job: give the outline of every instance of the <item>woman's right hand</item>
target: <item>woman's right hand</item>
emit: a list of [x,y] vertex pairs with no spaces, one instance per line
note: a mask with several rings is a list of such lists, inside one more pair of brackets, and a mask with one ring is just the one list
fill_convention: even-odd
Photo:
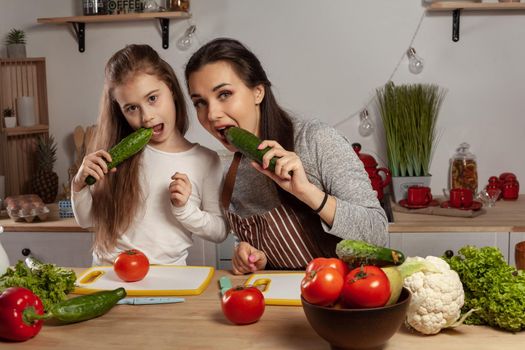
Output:
[[[108,173],[108,168],[107,163],[112,161],[111,155],[107,151],[103,150],[98,150],[85,156],[79,169],[73,180],[73,191],[78,192],[81,190],[87,185],[85,181],[88,176],[91,175],[98,181],[104,177],[104,175]],[[109,171],[115,172],[117,168],[114,168]]]
[[262,270],[266,267],[267,260],[266,256],[264,252],[255,248],[246,242],[240,242],[235,249],[233,259],[232,258],[233,273],[237,275],[254,272],[258,270]]

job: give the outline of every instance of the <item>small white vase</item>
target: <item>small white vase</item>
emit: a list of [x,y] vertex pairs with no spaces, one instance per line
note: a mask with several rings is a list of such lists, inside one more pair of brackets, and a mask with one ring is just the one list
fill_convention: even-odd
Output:
[[430,187],[431,175],[429,176],[418,176],[408,177],[410,176],[405,177],[401,176],[397,177],[392,175],[392,186],[394,197],[394,201],[397,203],[407,197],[407,191],[410,186],[421,186]]
[[4,117],[5,125],[6,128],[12,128],[16,127],[17,123],[17,121],[16,117]]

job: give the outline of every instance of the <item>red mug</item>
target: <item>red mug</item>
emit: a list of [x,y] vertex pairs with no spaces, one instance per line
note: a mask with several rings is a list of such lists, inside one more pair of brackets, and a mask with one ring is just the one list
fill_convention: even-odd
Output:
[[419,206],[424,205],[428,205],[432,200],[431,190],[430,187],[420,186],[410,186],[407,190],[407,204],[412,205],[417,205]]
[[460,208],[468,208],[472,206],[473,202],[473,194],[471,190],[466,188],[454,188],[450,190],[450,197],[449,202],[451,207]]

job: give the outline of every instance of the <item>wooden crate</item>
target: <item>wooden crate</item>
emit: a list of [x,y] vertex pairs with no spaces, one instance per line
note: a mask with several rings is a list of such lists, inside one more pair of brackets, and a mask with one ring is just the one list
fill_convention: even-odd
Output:
[[[48,136],[48,117],[47,90],[45,58],[23,58],[21,59],[0,59],[0,119],[0,166],[0,174],[5,175],[6,187],[6,196],[13,195],[31,193],[30,179],[36,168],[35,155],[36,143],[39,136]],[[16,99],[22,96],[33,96],[35,103],[35,110],[37,118],[37,125],[30,127],[5,128],[2,111],[6,108],[10,108],[16,111]]]

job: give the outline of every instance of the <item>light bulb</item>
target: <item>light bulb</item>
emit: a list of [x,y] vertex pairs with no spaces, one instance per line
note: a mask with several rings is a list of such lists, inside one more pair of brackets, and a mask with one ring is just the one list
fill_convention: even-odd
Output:
[[184,51],[188,49],[191,46],[193,38],[193,35],[196,29],[196,25],[191,25],[185,32],[183,36],[182,36],[177,40],[176,45],[180,50]]
[[363,109],[363,110],[360,114],[359,134],[364,137],[370,136],[374,131],[374,125],[371,120],[368,113],[367,109]]
[[409,61],[409,71],[414,74],[418,74],[422,71],[424,66],[424,62],[422,58],[417,55],[415,49],[411,47],[407,50],[407,54]]

